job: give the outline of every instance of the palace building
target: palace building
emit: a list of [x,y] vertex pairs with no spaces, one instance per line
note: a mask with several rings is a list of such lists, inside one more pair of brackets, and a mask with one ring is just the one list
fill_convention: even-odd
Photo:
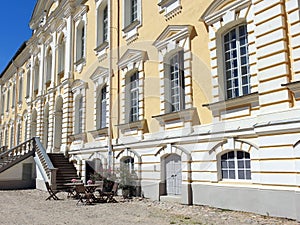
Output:
[[[35,187],[43,190],[44,180],[56,185],[55,174],[60,172],[54,169],[45,154],[63,154],[75,167],[78,175],[85,182],[91,174],[104,170],[115,171],[123,164],[136,174],[140,193],[144,197],[162,201],[176,201],[186,204],[196,204],[228,209],[245,211],[300,220],[300,31],[300,1],[295,0],[74,0],[38,0],[29,23],[33,35],[19,49],[0,76],[0,148],[3,154],[7,152],[25,151],[23,146],[39,149],[39,153],[25,158],[0,171],[0,186],[27,178],[34,179]],[[43,164],[41,159],[43,155],[47,158]],[[36,140],[34,144],[28,140]]]

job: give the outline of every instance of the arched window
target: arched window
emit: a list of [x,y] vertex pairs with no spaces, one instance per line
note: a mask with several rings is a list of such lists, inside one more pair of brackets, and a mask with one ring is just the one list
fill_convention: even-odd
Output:
[[27,78],[26,92],[26,97],[28,98],[30,94],[31,81],[31,77],[30,70],[27,72],[27,76],[26,80]]
[[227,99],[235,98],[241,96],[246,95],[250,93],[250,76],[249,61],[247,31],[247,25],[239,25],[223,35],[223,53],[225,77],[225,88]]
[[123,167],[127,169],[125,170],[129,170],[127,171],[131,173],[134,171],[134,158],[132,157],[127,157],[123,159],[122,162],[121,161]]
[[46,57],[46,78],[45,83],[51,82],[52,68],[52,51],[53,50],[49,49]]
[[101,90],[98,96],[97,101],[97,129],[105,128],[106,126],[106,114],[107,96],[107,86],[104,86]]
[[84,58],[85,54],[85,27],[83,22],[82,22],[78,25],[77,30],[77,35],[76,46],[77,44],[76,53],[76,59],[77,61],[83,58]]
[[23,79],[21,76],[19,79],[19,90],[18,95],[19,93],[18,98],[18,103],[21,103],[22,102],[22,98],[23,86]]
[[184,109],[185,108],[185,104],[184,100],[185,96],[184,76],[183,65],[183,51],[179,51],[170,57],[167,61],[165,65],[166,77],[166,88],[169,90],[166,90],[166,99],[168,100],[168,104],[166,107],[166,111],[169,112],[177,112]]
[[58,74],[60,74],[64,71],[65,61],[65,46],[64,37],[61,37],[58,48]]
[[12,102],[11,107],[14,108],[15,104],[16,92],[16,88],[14,83],[12,90]]
[[10,103],[9,105],[10,101],[10,90],[8,90],[7,93],[7,100],[6,104],[7,102],[6,108],[6,112],[9,112],[9,107]]
[[108,40],[108,8],[107,1],[103,1],[98,8],[97,13],[97,47],[98,47],[105,42],[109,41]]
[[251,178],[250,153],[242,151],[238,151],[234,150],[236,151],[231,151],[226,153],[222,155],[220,160],[221,166],[222,179],[233,179],[250,180]]

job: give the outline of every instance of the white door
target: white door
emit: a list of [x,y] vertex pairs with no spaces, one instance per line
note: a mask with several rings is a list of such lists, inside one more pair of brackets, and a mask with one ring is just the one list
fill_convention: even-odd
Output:
[[166,189],[167,195],[181,195],[182,177],[181,161],[181,157],[175,154],[170,154],[172,155],[167,156],[165,160],[166,183]]

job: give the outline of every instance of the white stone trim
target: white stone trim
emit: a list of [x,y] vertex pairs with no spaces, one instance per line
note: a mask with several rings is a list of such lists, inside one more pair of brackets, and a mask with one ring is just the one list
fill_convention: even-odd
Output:
[[174,17],[178,14],[181,13],[182,9],[181,0],[159,0],[158,4],[160,13],[164,13],[165,19],[168,20]]

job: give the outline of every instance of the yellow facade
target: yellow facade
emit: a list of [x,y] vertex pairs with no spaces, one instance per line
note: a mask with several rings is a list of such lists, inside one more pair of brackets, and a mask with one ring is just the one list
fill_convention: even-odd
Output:
[[[35,136],[39,136],[48,153],[63,153],[73,162],[84,181],[94,172],[99,172],[98,166],[92,169],[87,165],[100,163],[102,169],[118,170],[122,163],[128,164],[137,174],[140,193],[146,197],[161,200],[174,199],[186,204],[203,204],[217,207],[252,211],[264,214],[267,206],[268,214],[300,219],[295,207],[278,204],[284,199],[299,199],[299,124],[299,64],[300,28],[299,3],[295,0],[211,0],[204,1],[174,0],[149,1],[145,0],[94,0],[76,1],[64,0],[52,1],[37,1],[30,23],[33,36],[21,47],[0,77],[0,125],[0,145],[11,148]],[[258,195],[263,199],[269,199],[269,205],[262,200],[249,204]],[[242,196],[233,202],[230,196]]]

